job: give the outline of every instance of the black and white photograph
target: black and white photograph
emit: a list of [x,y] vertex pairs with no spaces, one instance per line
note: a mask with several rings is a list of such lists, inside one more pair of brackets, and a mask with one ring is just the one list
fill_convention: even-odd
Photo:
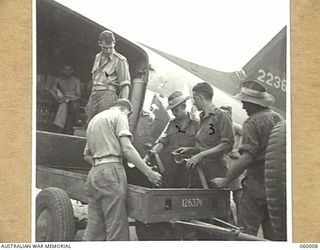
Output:
[[136,241],[195,241],[210,241],[211,246],[222,241],[261,241],[292,242],[291,202],[290,119],[290,41],[290,0],[162,0],[77,1],[73,0],[33,0],[33,34],[35,75],[33,88],[34,110],[34,137],[32,236],[33,242]]

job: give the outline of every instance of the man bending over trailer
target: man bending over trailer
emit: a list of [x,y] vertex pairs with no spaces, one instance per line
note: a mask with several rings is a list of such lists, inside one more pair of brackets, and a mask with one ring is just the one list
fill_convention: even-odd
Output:
[[125,99],[118,99],[110,109],[103,111],[92,118],[88,125],[86,133],[87,139],[87,143],[84,152],[84,157],[92,166],[87,179],[85,186],[88,198],[88,221],[84,236],[84,240],[88,241],[121,240],[129,240],[129,232],[128,219],[126,209],[126,201],[127,183],[126,174],[122,162],[124,156],[142,172],[144,173],[150,182],[157,186],[161,186],[161,175],[146,165],[137,152],[131,142],[131,134],[129,130],[128,120],[127,116],[133,111],[130,102]]

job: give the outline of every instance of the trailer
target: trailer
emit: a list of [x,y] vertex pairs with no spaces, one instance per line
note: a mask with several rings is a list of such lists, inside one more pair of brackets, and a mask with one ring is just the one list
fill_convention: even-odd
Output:
[[[36,186],[41,190],[36,199],[36,241],[73,241],[77,230],[85,228],[86,220],[80,220],[75,217],[70,199],[76,200],[84,204],[88,204],[84,186],[90,167],[88,163],[83,160],[82,153],[86,142],[85,138],[42,131],[37,131]],[[131,224],[136,226],[137,235],[139,240],[149,240],[151,230],[164,222],[174,228],[191,228],[196,231],[202,231],[213,237],[212,239],[222,239],[233,240],[237,239],[248,240],[259,240],[259,238],[242,233],[239,228],[229,223],[230,199],[230,189],[170,188],[152,188],[128,184],[127,209]]]

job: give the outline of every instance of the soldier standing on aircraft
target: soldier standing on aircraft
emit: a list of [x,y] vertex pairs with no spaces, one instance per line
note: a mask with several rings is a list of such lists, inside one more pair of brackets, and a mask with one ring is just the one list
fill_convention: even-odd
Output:
[[115,38],[112,32],[105,30],[100,34],[98,44],[102,51],[96,55],[92,70],[92,85],[91,94],[86,109],[87,119],[88,123],[92,118],[96,114],[111,107],[115,100],[119,98],[128,99],[131,82],[128,63],[126,58],[114,49],[116,43]]
[[265,157],[266,149],[268,144],[269,136],[275,124],[281,121],[281,117],[269,108],[274,102],[274,97],[267,92],[263,85],[256,81],[245,81],[240,93],[235,96],[235,98],[241,100],[243,104],[243,109],[245,109],[249,117],[243,124],[243,131],[242,140],[239,149],[240,156],[237,160],[233,161],[226,176],[222,178],[216,178],[210,182],[218,187],[226,187],[232,181],[240,175],[243,171],[247,170],[246,177],[242,183],[243,187],[243,193],[240,200],[240,212],[241,216],[240,225],[244,228],[244,232],[253,235],[257,235],[259,227],[262,223],[264,237],[273,240],[271,223],[269,217],[265,192],[265,181],[264,177],[265,165]]

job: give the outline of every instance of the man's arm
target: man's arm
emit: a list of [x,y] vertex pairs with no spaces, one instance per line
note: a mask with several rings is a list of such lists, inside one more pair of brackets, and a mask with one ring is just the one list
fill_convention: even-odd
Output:
[[243,152],[240,157],[236,160],[231,162],[231,165],[227,173],[226,177],[222,178],[216,178],[210,181],[211,183],[217,187],[225,187],[234,180],[242,174],[248,167],[252,161],[253,159],[252,155],[248,152],[244,151]]
[[129,85],[126,85],[122,87],[120,92],[119,97],[120,98],[128,99],[129,97],[129,93],[130,89]]
[[199,153],[199,150],[195,147],[179,147],[179,148],[175,150],[175,153],[182,156],[185,155],[195,154]]
[[120,86],[120,90],[119,97],[120,98],[128,99],[129,97],[130,86],[131,80],[129,70],[129,66],[127,60],[120,60],[117,68],[116,69],[118,80]]
[[89,148],[88,143],[86,143],[85,148],[83,153],[84,157],[84,160],[88,162],[92,167],[94,163],[93,160],[92,156],[91,151]]
[[229,143],[222,142],[215,147],[208,149],[199,153],[200,155],[201,153],[202,157],[211,156],[211,157],[220,156],[229,152],[232,150],[232,145]]
[[[50,85],[50,91],[57,101],[60,102],[62,101],[63,95],[59,87],[58,88],[59,82],[59,78],[55,79],[52,85],[51,87]],[[58,92],[59,90],[59,94]]]
[[151,153],[152,154],[156,154],[154,153],[158,154],[163,150],[164,146],[161,142],[157,142],[159,143],[156,143],[145,157],[143,158],[144,162],[149,162],[150,160]]
[[234,142],[234,134],[232,120],[230,116],[229,116],[227,112],[221,112],[218,116],[217,118],[218,124],[217,123],[218,130],[220,134],[220,141],[218,145],[212,148],[210,148],[195,155],[187,162],[186,167],[189,168],[193,168],[198,164],[200,163],[203,158],[207,156],[214,157],[219,157],[231,151],[232,151],[233,146]]
[[162,185],[161,184],[161,175],[157,172],[153,171],[149,166],[147,166],[134,147],[131,142],[130,138],[126,136],[122,136],[121,138],[120,136],[120,142],[123,154],[127,158],[129,162],[133,163],[143,174],[145,174],[149,181],[154,184],[158,186]]
[[230,143],[228,143],[222,142],[215,147],[205,150],[195,155],[187,162],[186,167],[189,168],[194,168],[195,166],[195,165],[199,164],[204,157],[209,156],[213,157],[218,156],[220,156],[231,151],[232,149],[232,147]]
[[161,153],[162,150],[168,145],[169,141],[168,131],[170,128],[171,121],[169,121],[163,131],[159,137],[155,142],[155,145],[151,148],[150,152],[151,154],[148,153],[144,158],[144,161],[147,162],[150,160],[150,155],[155,153],[157,154]]
[[85,160],[92,166],[93,165],[93,161],[92,156],[85,155],[84,157],[84,161]]

